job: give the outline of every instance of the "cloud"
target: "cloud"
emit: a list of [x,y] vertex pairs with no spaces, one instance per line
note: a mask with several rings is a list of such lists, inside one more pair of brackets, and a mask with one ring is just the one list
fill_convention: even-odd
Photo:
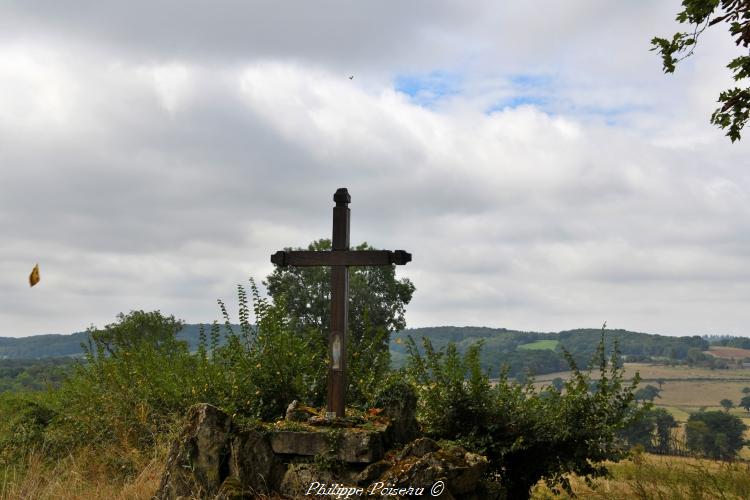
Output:
[[[671,334],[747,333],[750,180],[745,171],[746,143],[732,145],[706,121],[716,94],[727,81],[714,71],[733,49],[723,38],[709,39],[675,77],[665,78],[647,44],[651,35],[670,32],[677,5],[583,2],[564,6],[545,4],[546,16],[536,16],[541,4],[506,7],[483,1],[461,9],[448,2],[413,2],[396,10],[385,3],[360,6],[331,2],[307,4],[290,13],[271,2],[226,4],[222,10],[204,3],[114,6],[102,3],[80,11],[54,3],[26,2],[7,8],[0,44],[0,205],[0,275],[2,336],[70,331],[111,322],[120,311],[158,308],[194,323],[219,317],[215,298],[231,299],[237,283],[253,275],[258,281],[271,271],[270,253],[287,246],[302,246],[329,234],[333,191],[346,185],[352,194],[352,241],[412,251],[415,260],[397,272],[414,280],[418,290],[406,314],[409,325],[467,324],[550,331],[598,324]],[[39,261],[43,281],[31,291],[26,282],[29,267]]]

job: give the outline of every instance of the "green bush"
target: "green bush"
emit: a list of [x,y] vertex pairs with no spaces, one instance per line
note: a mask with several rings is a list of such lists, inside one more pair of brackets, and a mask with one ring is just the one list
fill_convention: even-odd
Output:
[[[234,332],[226,308],[220,303],[228,335],[226,344],[216,348],[209,354],[205,348],[200,349],[201,364],[214,381],[222,381],[217,389],[226,389],[218,395],[218,405],[232,412],[265,420],[271,420],[283,415],[288,404],[295,399],[311,404],[320,401],[325,393],[326,353],[322,345],[310,336],[296,334],[290,326],[283,303],[272,304],[260,296],[256,284],[251,279],[251,288],[256,326],[250,324],[245,291],[242,286],[238,286],[240,310],[240,332]],[[207,378],[205,384],[211,385]]]
[[571,356],[567,357],[574,374],[561,392],[552,386],[537,392],[530,379],[525,385],[510,381],[505,371],[496,385],[491,385],[486,374],[481,371],[479,360],[480,346],[474,346],[462,358],[453,345],[437,353],[425,339],[425,356],[420,355],[412,339],[408,340],[409,360],[407,371],[419,394],[418,416],[426,433],[434,438],[456,440],[468,448],[486,455],[490,461],[491,472],[499,477],[510,498],[527,498],[531,487],[543,478],[551,485],[570,489],[567,474],[572,473],[587,477],[606,474],[602,461],[617,460],[625,456],[616,433],[637,417],[633,395],[638,379],[628,386],[623,385],[623,372],[614,361],[618,355],[617,348],[609,361],[604,355],[604,332],[594,360],[599,366],[599,379],[595,390],[590,390],[591,374],[580,372]]
[[23,459],[27,451],[34,449],[39,450],[43,448],[45,441],[45,430],[55,416],[55,411],[44,403],[40,396],[33,399],[26,395],[20,396],[9,395],[2,398],[0,402],[0,413],[2,420],[0,435],[0,464],[5,465],[17,463]]
[[452,439],[462,435],[468,429],[479,429],[490,419],[493,409],[492,392],[488,377],[481,369],[479,361],[481,342],[469,347],[462,357],[454,343],[449,343],[444,351],[436,351],[427,339],[423,338],[425,356],[420,355],[414,340],[409,337],[406,343],[409,356],[406,371],[412,382],[418,389],[418,413],[421,423],[430,435],[440,438]]
[[196,374],[197,362],[188,352],[187,344],[176,340],[175,335],[182,326],[173,316],[165,317],[159,312],[131,311],[128,315],[120,314],[117,322],[100,329],[90,327],[88,344],[83,346],[85,363],[78,363],[75,372],[52,397],[59,416],[54,420],[50,436],[56,447],[64,448],[82,444],[119,442],[124,445],[142,448],[154,444],[156,435],[169,427],[176,413],[184,409],[194,401],[190,392],[191,380]]

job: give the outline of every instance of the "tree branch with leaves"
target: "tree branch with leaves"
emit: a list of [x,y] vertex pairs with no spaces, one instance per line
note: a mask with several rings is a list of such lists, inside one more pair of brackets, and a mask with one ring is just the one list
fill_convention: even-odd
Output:
[[[664,73],[674,73],[677,64],[693,54],[699,38],[706,29],[723,22],[729,26],[729,31],[736,45],[748,49],[748,54],[739,56],[731,60],[727,66],[733,73],[734,80],[739,81],[750,77],[750,0],[682,0],[683,10],[676,15],[679,23],[692,25],[692,32],[676,32],[671,39],[655,37],[651,40],[652,49],[658,52],[662,57]],[[721,105],[711,114],[711,123],[727,131],[726,135],[734,142],[741,138],[741,131],[750,117],[750,88],[735,87],[721,92],[717,101]]]

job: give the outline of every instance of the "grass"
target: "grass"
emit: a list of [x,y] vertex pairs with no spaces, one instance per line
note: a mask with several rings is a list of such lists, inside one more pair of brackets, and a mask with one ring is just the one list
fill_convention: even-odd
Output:
[[[52,464],[39,452],[30,452],[27,456],[25,462],[19,466],[0,467],[0,500],[32,499],[37,500],[80,500],[101,499],[124,500],[153,500],[159,486],[167,454],[167,447],[158,447],[152,456],[145,458],[136,454],[133,458],[141,463],[137,473],[126,475],[114,473],[111,469],[102,465],[102,454],[92,449],[81,450],[74,456],[69,456]],[[277,495],[258,495],[259,499],[279,500],[283,497]],[[195,498],[180,497],[186,500],[199,500]]]
[[[588,484],[579,477],[571,477],[571,484],[576,497],[583,498],[608,500],[631,499],[650,499],[655,498],[669,500],[698,499],[750,499],[750,464],[739,462],[730,463],[681,457],[663,456],[635,453],[632,459],[608,465],[612,477],[597,479]],[[570,495],[551,492],[543,483],[534,488],[532,499],[539,500],[570,499]]]
[[558,340],[553,340],[540,340],[526,344],[518,345],[516,349],[527,350],[554,350],[558,344]]
[[108,498],[122,500],[147,500],[153,498],[159,483],[167,450],[161,449],[151,457],[145,458],[137,455],[132,457],[136,462],[138,473],[129,475],[114,474],[110,468],[102,464],[101,452],[90,449],[86,449],[50,464],[41,452],[33,451],[28,453],[22,465],[0,467],[0,499],[34,498],[40,500],[72,500],[98,498]]

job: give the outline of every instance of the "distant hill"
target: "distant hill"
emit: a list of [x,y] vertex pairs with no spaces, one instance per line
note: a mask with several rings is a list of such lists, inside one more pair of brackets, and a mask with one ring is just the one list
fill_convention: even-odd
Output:
[[76,356],[81,354],[80,344],[86,341],[87,335],[84,331],[67,335],[61,334],[53,334],[39,335],[20,338],[4,337],[0,337],[0,359],[31,359],[55,357],[65,357]]
[[[450,342],[455,342],[460,352],[479,340],[483,343],[481,358],[482,367],[496,376],[503,365],[507,365],[510,376],[518,376],[527,372],[541,374],[567,370],[568,366],[562,353],[564,348],[570,353],[581,368],[585,368],[594,354],[601,335],[601,329],[579,329],[550,333],[518,331],[501,328],[496,329],[483,327],[458,327],[447,326],[405,330],[393,336],[390,346],[394,365],[401,366],[406,360],[405,336],[411,336],[422,350],[421,337],[429,339],[435,348],[442,348]],[[710,342],[698,336],[673,337],[622,330],[606,330],[606,353],[611,353],[614,341],[618,342],[621,355],[625,361],[637,361],[670,360],[679,362],[686,359],[690,349],[707,350]]]
[[[89,335],[85,332],[78,332],[71,334],[54,334],[38,335],[20,338],[0,337],[0,359],[36,359],[58,357],[74,357],[82,355],[81,344],[87,342]],[[187,324],[178,334],[178,338],[187,341],[192,351],[198,348],[200,324]],[[206,325],[206,333],[210,329],[210,325]]]
[[[421,349],[421,337],[428,338],[436,349],[444,348],[449,342],[455,342],[461,353],[478,340],[483,343],[481,360],[483,367],[493,375],[497,375],[502,365],[507,365],[510,376],[518,376],[528,372],[539,374],[565,370],[569,367],[562,354],[563,349],[567,350],[581,367],[586,367],[598,343],[601,329],[580,329],[557,332],[535,332],[511,330],[503,328],[441,326],[424,328],[409,329],[393,334],[390,345],[393,365],[397,367],[404,365],[407,354],[405,339],[410,335]],[[709,347],[709,340],[696,336],[673,337],[622,330],[607,330],[606,335],[608,353],[617,339],[624,361],[684,361],[691,350],[706,351]],[[0,338],[0,359],[35,359],[59,357],[73,357],[82,355],[81,344],[87,342],[87,334],[82,332],[66,335],[41,335],[22,338]],[[191,351],[198,348],[200,324],[187,324],[177,336],[188,342]],[[725,344],[732,343],[725,337],[720,340]]]

